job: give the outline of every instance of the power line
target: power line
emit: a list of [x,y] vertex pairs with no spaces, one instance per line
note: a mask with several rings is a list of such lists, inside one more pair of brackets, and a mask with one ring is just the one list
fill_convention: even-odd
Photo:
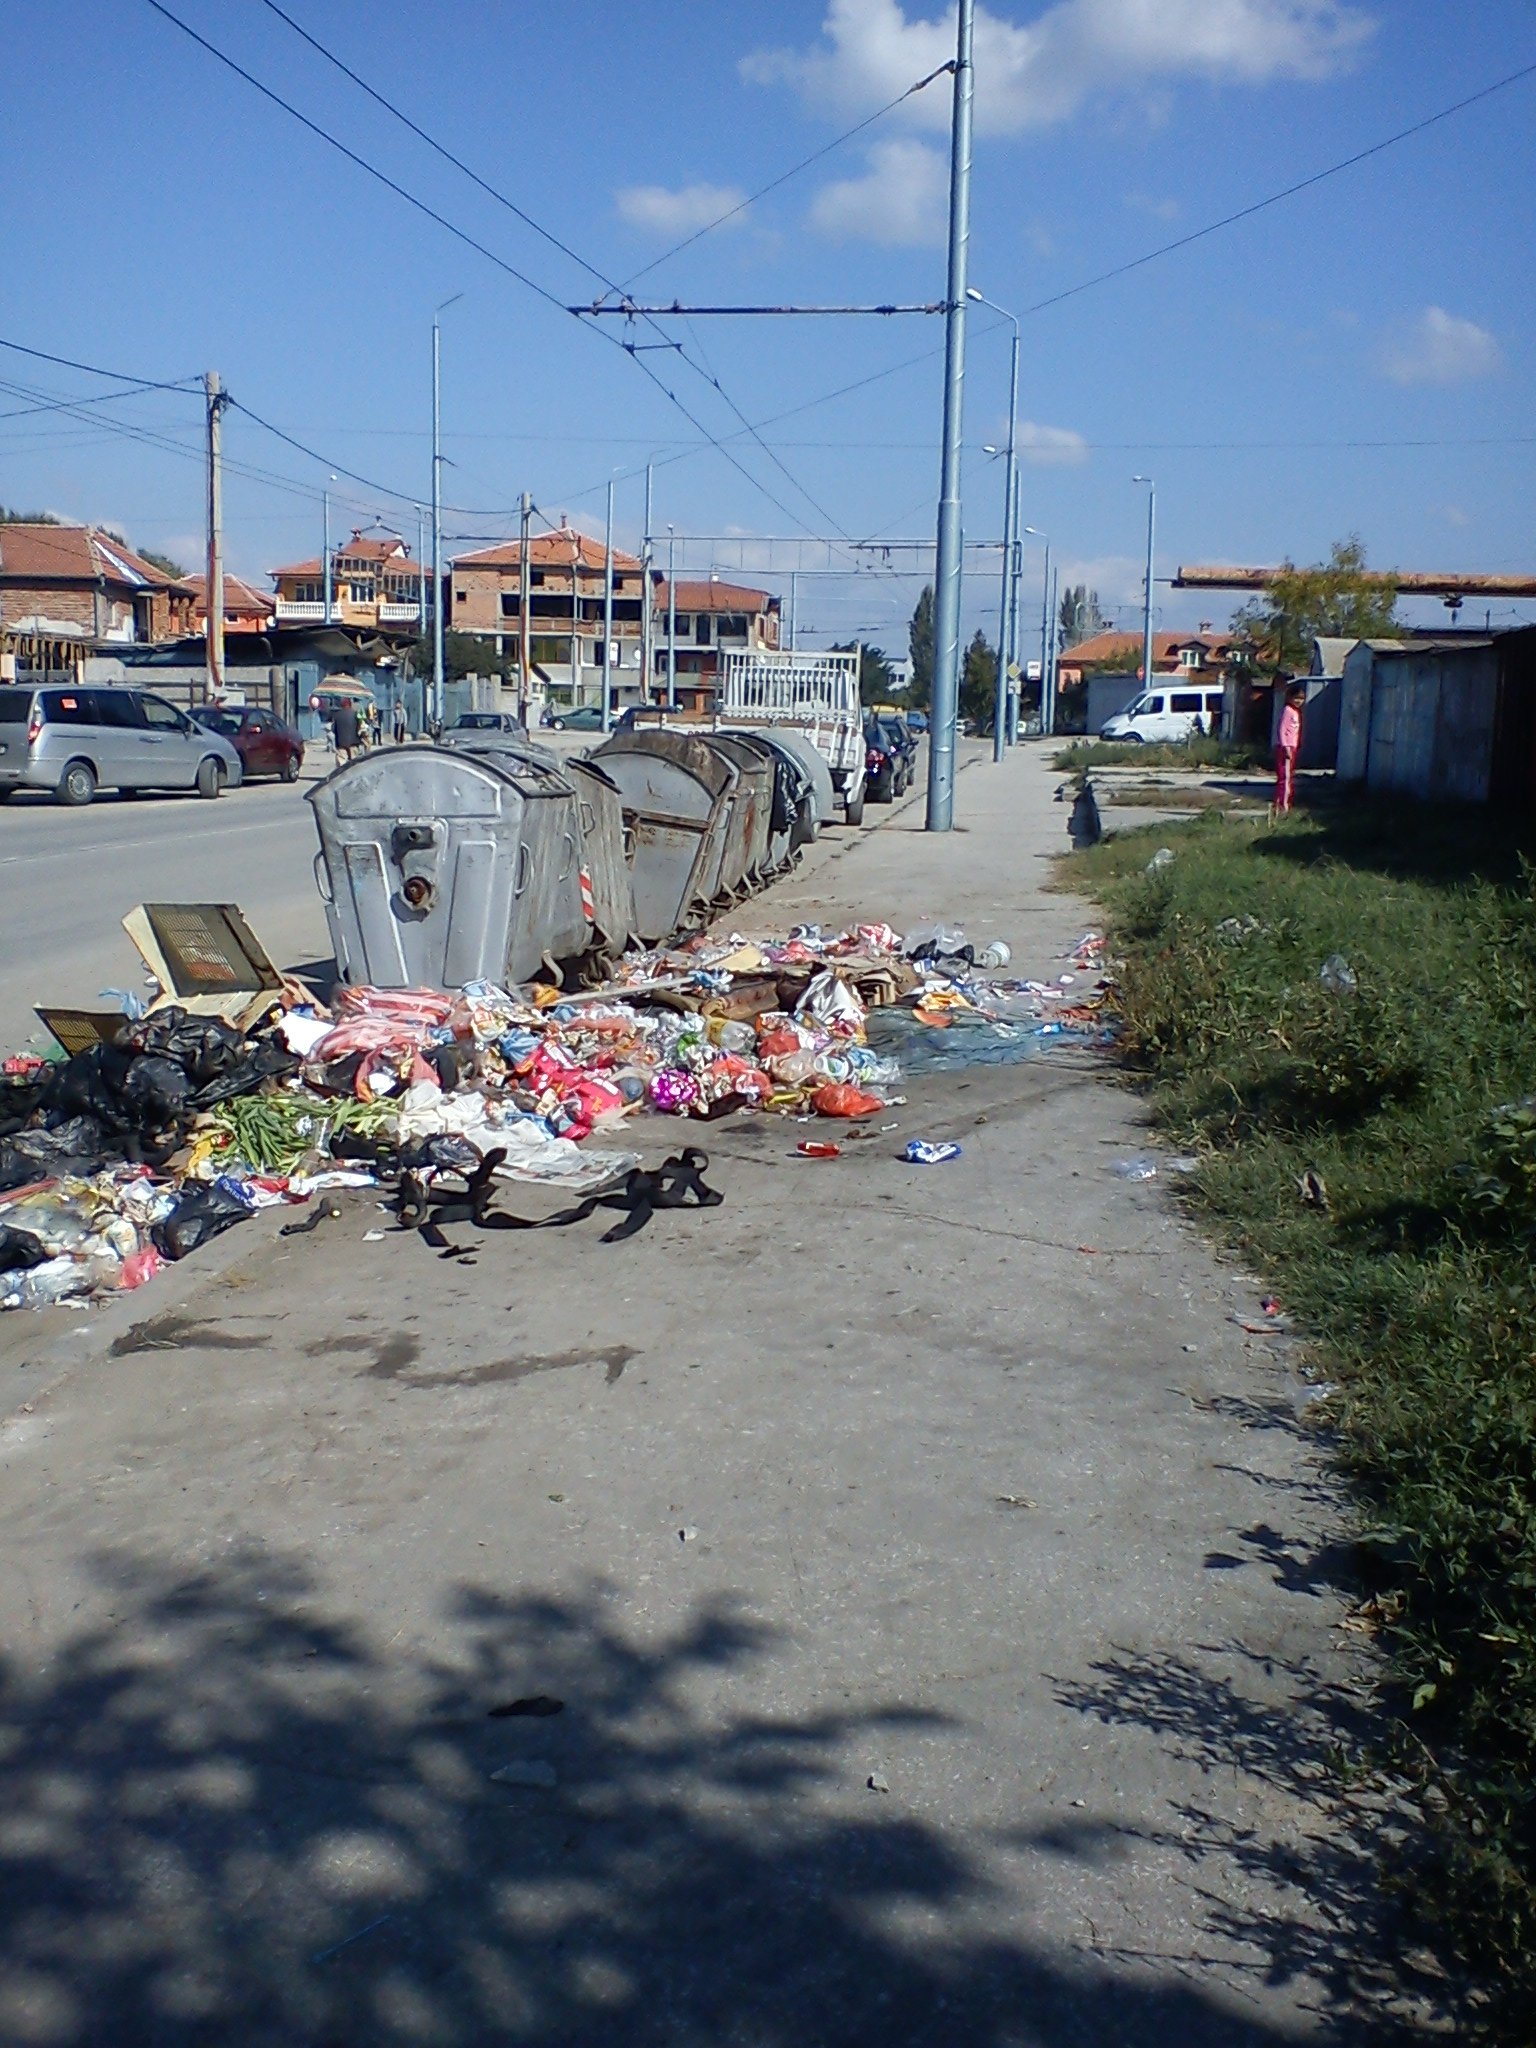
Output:
[[194,386],[200,388],[201,379],[190,375],[174,381],[162,381],[139,379],[125,372],[107,369],[1,338],[0,346],[10,351],[53,364],[124,383],[136,384],[147,390],[174,390]]
[[1219,219],[1144,254],[1023,309],[1025,315],[1040,312],[1181,249],[1248,218],[1356,166],[1536,73],[1535,61],[1338,162]]
[[[509,264],[304,114],[157,0],[147,0],[151,7],[268,99],[428,217],[558,309],[565,310],[557,296]],[[474,172],[299,25],[271,0],[264,0],[306,43],[338,68],[364,92],[498,202],[613,291],[620,287],[544,228],[514,202]],[[686,351],[651,320],[653,331],[714,389],[760,449],[822,518],[832,518],[764,441],[715,376],[687,359]],[[701,434],[705,435],[740,474],[790,518],[805,525],[749,472],[640,358],[637,346],[604,336],[618,346]]]
[[940,77],[954,72],[954,60],[948,60],[885,105],[686,237],[629,277],[621,289],[625,290],[692,245],[860,134]]

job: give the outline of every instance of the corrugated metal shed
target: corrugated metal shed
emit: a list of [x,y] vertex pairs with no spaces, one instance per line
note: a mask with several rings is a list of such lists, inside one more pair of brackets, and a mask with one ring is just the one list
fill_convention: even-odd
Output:
[[1432,800],[1485,802],[1494,799],[1536,801],[1536,627],[1509,633],[1411,641],[1361,641],[1345,659],[1337,768],[1341,780],[1364,784],[1374,792],[1395,792]]

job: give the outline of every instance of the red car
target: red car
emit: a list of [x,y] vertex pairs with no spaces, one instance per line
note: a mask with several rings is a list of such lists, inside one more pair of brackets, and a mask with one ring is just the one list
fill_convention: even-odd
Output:
[[226,738],[240,756],[244,781],[270,774],[290,783],[298,778],[304,754],[304,741],[298,731],[266,710],[249,706],[201,706],[191,713],[198,723]]

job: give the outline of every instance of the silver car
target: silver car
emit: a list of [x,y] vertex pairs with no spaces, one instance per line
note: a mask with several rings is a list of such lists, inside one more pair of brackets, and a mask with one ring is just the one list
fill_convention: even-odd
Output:
[[201,797],[214,798],[242,781],[241,758],[225,736],[200,728],[167,699],[135,688],[116,686],[83,688],[0,685],[0,802],[22,788],[50,791],[58,803],[71,806],[89,805],[99,787],[114,787],[127,796],[144,789],[195,789]]

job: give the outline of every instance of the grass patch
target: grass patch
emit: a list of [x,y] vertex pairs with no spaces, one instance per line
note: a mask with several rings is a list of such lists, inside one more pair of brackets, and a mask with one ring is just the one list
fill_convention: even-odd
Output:
[[[1120,833],[1071,863],[1073,880],[1105,901],[1123,971],[1124,1057],[1146,1078],[1157,1117],[1178,1145],[1202,1157],[1190,1198],[1219,1234],[1242,1249],[1332,1355],[1342,1455],[1365,1500],[1369,1527],[1362,1540],[1391,1669],[1399,1760],[1427,1789],[1437,1856],[1406,1878],[1441,1943],[1497,1990],[1500,2038],[1525,2041],[1536,1989],[1536,1106],[1536,832],[1480,811],[1358,805],[1267,827],[1214,813],[1192,820],[1163,870],[1145,873],[1158,828]],[[1347,961],[1355,986],[1331,993],[1319,971],[1333,954]],[[1310,1172],[1326,1183],[1327,1209],[1304,1202],[1297,1183]]]
[[1245,770],[1273,768],[1273,752],[1255,745],[1239,744],[1217,738],[1197,736],[1179,743],[1114,742],[1084,739],[1073,742],[1053,756],[1052,767],[1059,771],[1075,772],[1094,767],[1121,765],[1154,768],[1215,768]]

